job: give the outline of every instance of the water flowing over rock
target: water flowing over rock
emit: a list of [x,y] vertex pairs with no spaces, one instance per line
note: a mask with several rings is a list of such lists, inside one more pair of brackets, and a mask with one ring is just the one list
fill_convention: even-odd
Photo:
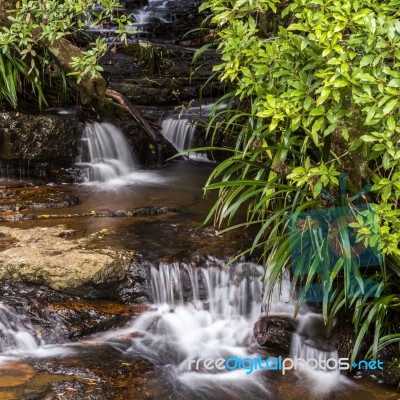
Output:
[[179,152],[192,148],[194,144],[194,134],[196,130],[196,127],[194,123],[188,119],[178,119],[168,118],[162,121],[162,132],[166,139],[170,141],[175,147]]
[[[162,131],[163,136],[174,145],[175,148],[180,152],[197,147],[202,147],[206,145],[205,132],[199,125],[203,124],[205,120],[208,120],[214,103],[210,103],[199,106],[186,108],[179,113],[173,112],[161,121]],[[195,159],[201,159],[205,160],[208,158],[199,153],[189,153],[189,157]],[[219,110],[227,107],[223,104],[219,106]]]
[[[98,123],[89,126],[94,126],[101,127],[103,134],[91,133],[79,115],[67,110],[55,112],[51,111],[45,114],[30,114],[22,112],[0,112],[0,179],[21,179],[40,178],[50,182],[71,183],[84,180],[86,176],[82,176],[82,168],[76,166],[76,159],[82,159],[82,136],[84,131],[92,145],[93,157],[97,157],[100,161],[94,161],[91,178],[100,180],[108,177],[137,169],[137,163],[135,158],[132,154],[132,149],[136,149],[140,164],[144,166],[152,166],[162,163],[177,152],[168,142],[162,146],[163,153],[161,158],[148,137],[126,112],[115,106],[107,104],[103,111],[104,124]],[[95,154],[98,149],[102,149],[100,153]],[[126,139],[121,139],[121,132]]]
[[124,0],[122,3],[128,12],[132,12],[134,22],[131,27],[137,31],[136,37],[143,38],[173,40],[178,38],[200,24],[204,15],[200,15],[198,11],[201,1],[197,0]]
[[[229,358],[235,356],[245,357],[250,355],[247,348],[252,342],[251,326],[258,316],[261,300],[260,268],[250,263],[240,263],[228,269],[211,262],[207,268],[200,268],[190,264],[162,264],[151,269],[151,283],[156,308],[141,315],[130,327],[114,333],[114,337],[131,335],[133,339],[127,354],[146,359],[162,368],[172,385],[173,399],[223,399],[228,398],[253,399],[257,397],[268,398],[268,390],[264,383],[264,378],[256,372],[249,377],[244,370],[230,371],[225,368],[221,371],[207,371],[202,365],[202,358],[207,357],[214,359],[221,357]],[[195,365],[198,360],[201,371],[195,371]],[[102,339],[110,337],[106,335]]]
[[[103,182],[126,176],[138,168],[138,164],[130,149],[129,143],[121,131],[116,126],[109,123],[92,123],[87,125],[83,131],[81,155],[78,159],[77,165],[85,167],[85,179],[88,181],[96,181]],[[84,161],[86,151],[88,153],[87,162]]]
[[298,366],[297,375],[312,387],[312,393],[318,398],[324,398],[328,396],[333,392],[337,395],[346,393],[355,385],[343,375],[339,369],[339,361],[338,352],[334,345],[328,337],[322,315],[311,312],[307,312],[299,318],[299,323],[297,329],[292,338],[291,357],[301,359]]
[[18,349],[22,351],[31,352],[37,350],[41,341],[37,334],[37,332],[28,317],[17,314],[16,312],[6,305],[0,302],[0,351],[3,353],[8,350]]

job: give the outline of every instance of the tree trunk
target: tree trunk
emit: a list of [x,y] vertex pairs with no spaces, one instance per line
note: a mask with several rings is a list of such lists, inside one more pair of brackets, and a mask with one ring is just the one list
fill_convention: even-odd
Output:
[[[83,76],[77,87],[80,94],[82,104],[86,105],[97,101],[101,106],[102,105],[107,87],[106,81],[100,73],[93,75],[88,73]],[[54,54],[66,72],[70,72],[73,70],[70,63],[71,63],[73,57],[77,57],[82,56],[82,51],[80,49],[64,38],[61,38],[53,44],[49,46],[50,51]]]
[[161,143],[165,139],[158,130],[153,128],[150,124],[139,111],[134,108],[132,104],[125,96],[120,93],[110,89],[107,89],[105,93],[106,97],[118,103],[127,110],[130,114],[138,123],[155,144]]

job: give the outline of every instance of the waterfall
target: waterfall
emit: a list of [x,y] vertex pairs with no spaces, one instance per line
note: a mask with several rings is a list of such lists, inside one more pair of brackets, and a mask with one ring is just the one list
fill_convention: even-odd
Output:
[[[170,15],[168,9],[166,6],[167,1],[163,0],[148,0],[148,4],[139,8],[134,9],[132,13],[135,22],[128,27],[137,31],[135,36],[141,38],[149,38],[155,35],[150,26],[161,22],[164,23],[170,23],[169,17],[170,18],[174,17]],[[129,6],[129,1],[124,1],[125,5]]]
[[[180,113],[172,112],[164,119],[160,123],[162,128],[161,132],[165,138],[173,144],[176,149],[180,152],[196,147],[195,135],[197,132],[197,128],[196,123],[203,122],[208,119],[212,110],[216,103],[209,103],[194,107],[190,107],[181,111]],[[197,152],[188,154],[189,158],[193,159],[208,160],[206,156]],[[228,106],[224,103],[218,105],[218,110],[222,110]]]
[[33,352],[37,350],[41,341],[41,339],[28,317],[17,314],[13,309],[0,302],[0,349],[1,353],[13,351],[29,352]]
[[[257,371],[247,376],[244,370],[225,370],[209,373],[195,369],[195,362],[201,364],[203,358],[255,357],[256,353],[250,355],[248,347],[252,340],[253,325],[259,316],[262,294],[261,278],[263,270],[260,266],[250,263],[239,263],[231,267],[222,267],[211,261],[207,267],[200,267],[190,264],[170,264],[162,263],[157,267],[151,267],[151,284],[154,300],[154,307],[137,318],[131,326],[119,332],[121,336],[133,337],[128,353],[135,357],[143,358],[159,366],[169,377],[165,379],[166,384],[172,384],[172,399],[244,399],[265,398],[268,391],[264,376]],[[118,332],[106,334],[109,340],[118,340]]]
[[[99,123],[95,123],[87,124],[84,130],[82,138],[83,146],[77,165],[84,167],[84,175],[86,181],[92,181],[103,182],[115,180],[116,178],[125,177],[137,169],[137,163],[130,149],[129,143],[119,128],[109,123]],[[88,161],[83,161],[84,158],[88,158]]]
[[193,122],[188,119],[184,118],[180,119],[169,118],[162,120],[162,133],[165,138],[172,143],[179,152],[192,148],[194,143],[194,136],[196,129],[196,127]]
[[339,359],[337,351],[328,338],[322,315],[310,311],[300,316],[298,327],[292,338],[291,351],[291,359],[297,358],[304,360],[300,362],[297,373],[304,383],[313,388],[313,392],[322,399],[328,396],[328,398],[332,392],[343,393],[354,385],[338,370]]

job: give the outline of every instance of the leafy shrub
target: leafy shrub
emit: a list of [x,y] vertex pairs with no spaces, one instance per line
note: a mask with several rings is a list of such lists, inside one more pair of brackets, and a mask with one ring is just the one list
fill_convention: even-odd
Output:
[[[225,112],[225,121],[217,127],[236,134],[236,145],[230,157],[215,168],[206,185],[206,190],[219,190],[219,198],[208,217],[220,225],[225,221],[231,222],[239,209],[247,208],[247,220],[243,223],[226,229],[236,229],[255,225],[258,229],[253,245],[246,252],[263,249],[268,294],[291,265],[287,214],[333,206],[324,193],[339,194],[339,175],[346,172],[350,177],[341,206],[354,207],[357,203],[376,204],[374,211],[378,218],[378,230],[374,232],[360,220],[356,219],[344,229],[357,229],[357,242],[374,243],[379,235],[379,250],[383,255],[381,266],[353,272],[357,278],[372,276],[380,288],[380,297],[372,298],[359,279],[352,285],[347,284],[350,273],[348,263],[329,271],[328,277],[320,271],[312,270],[305,277],[295,276],[297,283],[319,282],[325,290],[322,303],[325,320],[329,327],[340,308],[349,307],[354,311],[354,324],[357,334],[353,354],[354,358],[369,326],[375,326],[375,336],[371,351],[375,357],[378,350],[389,343],[400,343],[399,324],[399,255],[400,225],[398,203],[400,192],[400,70],[400,21],[398,17],[398,1],[323,1],[295,0],[283,8],[278,0],[244,0],[240,1],[210,0],[203,3],[201,9],[210,8],[220,38],[218,49],[221,54],[221,62],[215,69],[222,81],[231,82],[234,90],[225,97],[239,99],[241,107],[217,113],[209,126],[209,132],[217,130],[213,122]],[[278,28],[268,32],[264,19],[275,12]],[[345,234],[339,236],[341,248],[346,249]],[[372,192],[368,194],[361,189],[370,182]]]

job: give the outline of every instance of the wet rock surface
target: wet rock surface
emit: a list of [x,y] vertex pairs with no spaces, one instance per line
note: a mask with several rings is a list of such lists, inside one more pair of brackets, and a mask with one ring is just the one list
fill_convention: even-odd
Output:
[[20,315],[25,315],[36,330],[35,335],[46,343],[59,343],[80,338],[87,335],[122,326],[134,317],[148,308],[143,304],[127,304],[112,300],[103,300],[87,299],[62,293],[52,290],[45,286],[28,285],[20,282],[7,281],[2,283],[0,290],[1,302],[15,311]]
[[[35,363],[35,367],[38,371],[60,377],[59,381],[42,388],[42,393],[34,398],[38,400],[59,400],[58,394],[63,392],[63,399],[80,400],[86,399],[99,400],[162,399],[162,388],[156,378],[156,374],[152,365],[145,361],[126,356],[107,345],[97,347],[95,354],[93,349],[83,350],[79,360],[72,358],[61,360],[52,360]],[[69,376],[67,383],[62,381],[63,376]]]
[[101,111],[101,119],[98,114],[80,112],[64,115],[18,113],[10,112],[0,112],[0,178],[8,179],[17,178],[35,178],[42,179],[48,182],[65,183],[82,182],[82,168],[77,167],[75,163],[82,150],[82,133],[86,122],[97,120],[113,123],[121,128],[124,133],[128,138],[134,152],[138,157],[138,161],[144,166],[154,166],[162,163],[177,153],[168,141],[160,143],[158,149],[135,121],[123,110],[117,106],[109,103]]
[[191,76],[193,54],[195,50],[166,44],[149,44],[131,43],[126,46],[120,45],[115,47],[115,51],[107,53],[101,61],[104,70],[104,74],[112,88],[120,92],[133,101],[134,105],[151,106],[176,106],[194,99],[220,97],[224,92],[224,86],[218,82],[208,82],[213,66],[219,62],[219,55],[214,52],[208,52],[198,60],[199,69]]
[[[2,213],[0,212],[0,221],[15,222],[23,221],[40,220],[60,219],[83,218],[91,217],[92,218],[140,217],[148,217],[180,212],[175,208],[152,206],[135,209],[125,210],[114,210],[106,209],[94,210],[87,212],[76,213],[72,212],[66,214],[62,213],[56,214],[24,214],[15,212],[13,213],[8,212]],[[41,204],[39,209],[52,207],[53,202]],[[56,203],[55,207],[63,207],[65,204]],[[15,206],[9,205],[10,208],[18,208],[18,204]],[[74,205],[74,204],[67,204],[67,206]],[[76,204],[79,200],[76,198]],[[75,198],[72,198],[74,202]]]
[[72,167],[78,154],[83,123],[74,114],[62,115],[44,115],[19,112],[0,112],[0,176],[7,178],[14,177],[31,177],[47,179],[51,181],[58,180],[71,182],[79,172]]
[[5,400],[98,400],[163,399],[162,392],[159,382],[155,382],[156,376],[152,365],[144,361],[126,357],[109,347],[103,346],[91,351],[83,351],[80,359],[70,358],[65,358],[61,360],[50,360],[40,361],[33,364],[21,362],[3,364],[3,370],[0,366],[0,379],[3,383],[0,387],[0,399]]
[[18,112],[0,112],[0,158],[9,160],[14,159],[36,160],[42,162],[50,162],[56,165],[70,165],[77,155],[78,147],[83,126],[82,122],[78,120],[74,114],[68,115],[31,115]]
[[79,203],[79,197],[72,195],[60,188],[54,188],[50,186],[28,186],[22,187],[0,187],[0,214],[7,211],[13,211],[36,210],[52,208],[59,208],[75,206]]
[[20,281],[35,284],[43,284],[54,290],[90,298],[113,298],[125,301],[142,301],[146,299],[144,286],[146,279],[146,270],[144,265],[136,255],[131,252],[106,248],[100,249],[90,248],[86,239],[68,239],[64,236],[70,236],[71,232],[60,226],[49,228],[35,228],[24,230],[4,227],[0,227],[0,233],[14,239],[13,246],[0,252],[0,279]]
[[289,353],[291,344],[292,336],[296,329],[297,324],[292,318],[284,316],[276,316],[273,315],[269,316],[261,316],[259,320],[255,323],[253,332],[257,342],[260,346],[277,351],[282,351],[286,354]]

